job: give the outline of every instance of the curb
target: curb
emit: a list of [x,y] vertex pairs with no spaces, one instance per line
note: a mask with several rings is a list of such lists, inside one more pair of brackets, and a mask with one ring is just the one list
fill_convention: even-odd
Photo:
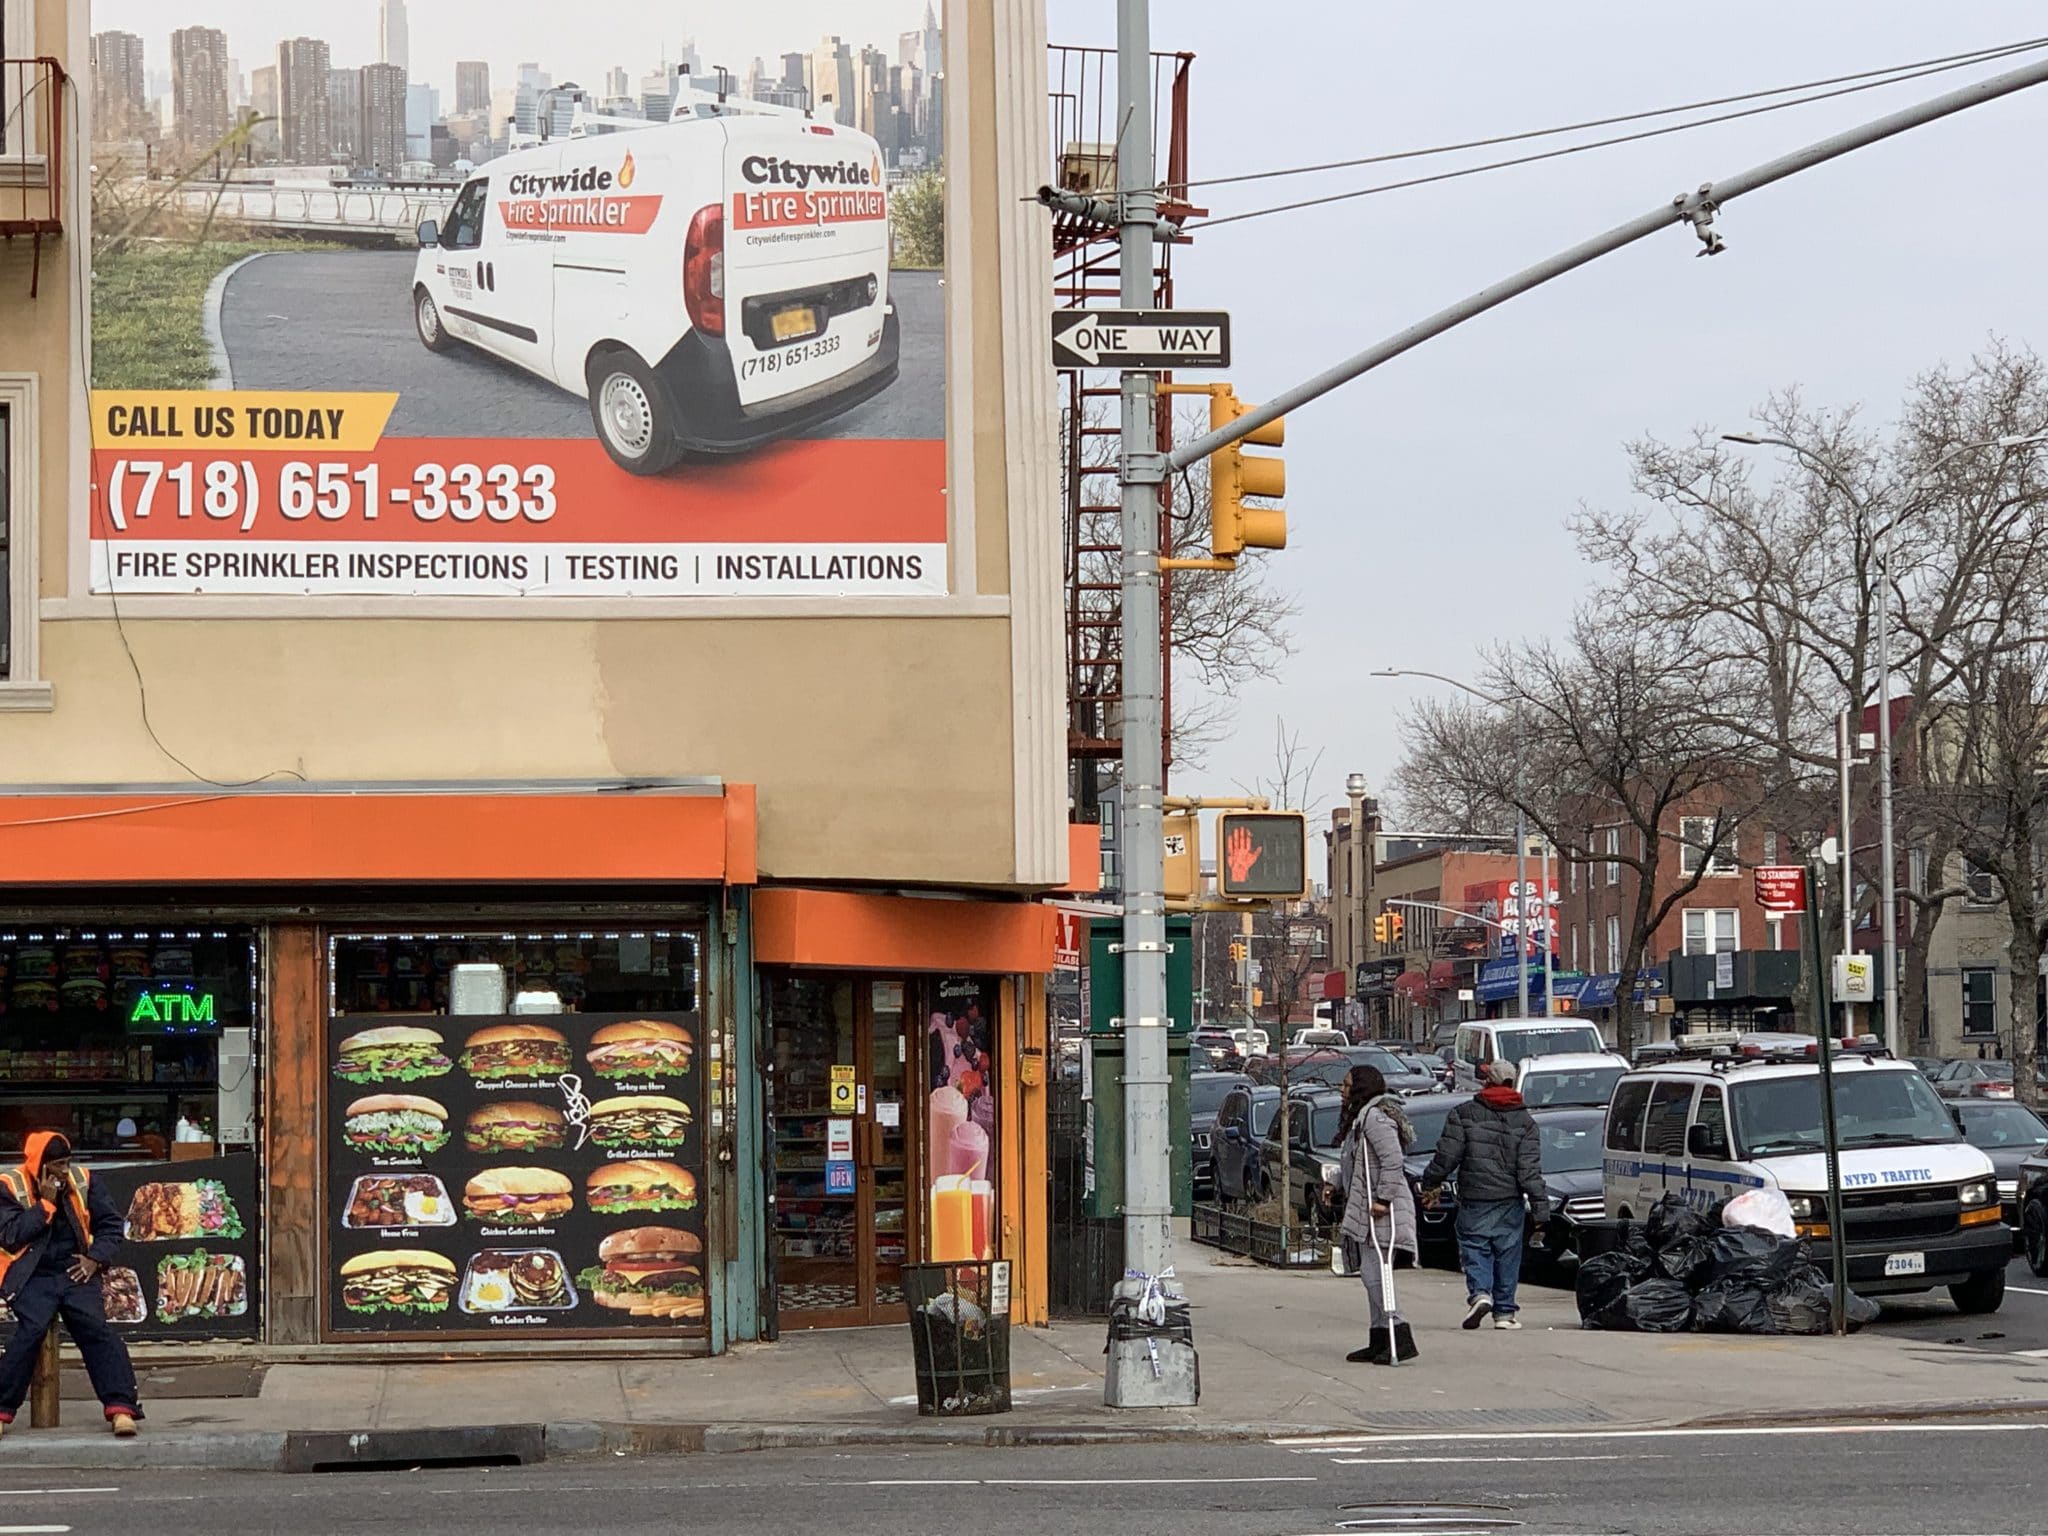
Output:
[[[1265,1423],[1015,1424],[992,1418],[867,1424],[799,1423],[644,1423],[580,1420],[477,1426],[379,1429],[209,1432],[172,1430],[121,1443],[104,1434],[13,1433],[0,1443],[0,1466],[15,1455],[38,1469],[175,1469],[291,1473],[443,1465],[525,1465],[578,1458],[739,1454],[758,1451],[876,1447],[1020,1448],[1159,1443],[1245,1444],[1299,1437],[1401,1437],[1404,1430],[1367,1424],[1326,1425]],[[1625,1423],[1600,1426],[1615,1433],[1648,1427],[1714,1429],[2048,1416],[2048,1399],[1964,1401],[1910,1408],[1870,1407],[1715,1416],[1659,1426]],[[1540,1427],[1501,1426],[1499,1434],[1531,1433]]]

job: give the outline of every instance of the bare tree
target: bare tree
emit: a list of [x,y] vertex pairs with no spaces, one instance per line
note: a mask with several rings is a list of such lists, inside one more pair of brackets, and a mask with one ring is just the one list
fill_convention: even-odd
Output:
[[[1685,630],[1614,626],[1595,606],[1578,615],[1567,644],[1500,648],[1488,658],[1481,682],[1492,703],[1424,701],[1403,719],[1410,773],[1449,779],[1474,799],[1517,809],[1572,863],[1612,862],[1632,870],[1634,893],[1617,992],[1617,1042],[1625,1052],[1635,1045],[1635,987],[1648,966],[1650,941],[1663,922],[1691,894],[1764,795],[1749,744],[1722,722],[1721,711],[1732,706],[1719,679],[1703,667]],[[1673,821],[1694,805],[1711,822],[1706,837],[1692,848],[1692,868],[1666,884]]]

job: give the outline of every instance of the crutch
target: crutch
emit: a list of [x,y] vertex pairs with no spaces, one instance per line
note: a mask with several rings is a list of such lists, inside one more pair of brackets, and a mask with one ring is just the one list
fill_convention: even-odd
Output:
[[1387,1319],[1390,1365],[1400,1364],[1399,1346],[1394,1321],[1397,1304],[1395,1292],[1392,1233],[1394,1218],[1390,1200],[1388,1218],[1390,1229],[1389,1240],[1383,1248],[1377,1229],[1377,1217],[1373,1210],[1375,1206],[1371,1148],[1364,1128],[1364,1119],[1369,1110],[1360,1112],[1358,1128],[1365,1180],[1369,1233],[1381,1277],[1383,1304]]

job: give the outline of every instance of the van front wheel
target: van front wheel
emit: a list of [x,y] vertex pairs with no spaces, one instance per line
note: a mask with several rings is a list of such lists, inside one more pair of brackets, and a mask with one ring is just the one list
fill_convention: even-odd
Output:
[[443,322],[437,305],[429,292],[422,286],[415,291],[415,327],[423,344],[431,351],[439,353],[449,351],[455,344]]
[[683,454],[673,427],[674,411],[665,388],[653,371],[634,353],[622,349],[602,353],[592,359],[587,374],[590,406],[596,433],[614,462],[632,474],[653,475],[670,468]]
[[1959,1312],[1966,1314],[1989,1314],[1997,1311],[2001,1305],[2006,1287],[2006,1273],[2004,1269],[1982,1271],[1972,1276],[1968,1281],[1949,1286],[1949,1294]]

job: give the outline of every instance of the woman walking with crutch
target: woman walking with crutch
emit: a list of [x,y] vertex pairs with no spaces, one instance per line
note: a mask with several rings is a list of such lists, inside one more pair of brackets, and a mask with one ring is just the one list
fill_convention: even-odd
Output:
[[1392,1273],[1398,1267],[1413,1267],[1418,1250],[1416,1204],[1405,1172],[1405,1153],[1415,1134],[1397,1095],[1390,1093],[1380,1070],[1360,1065],[1350,1071],[1343,1089],[1341,1175],[1346,1204],[1340,1231],[1347,1261],[1360,1273],[1370,1302],[1369,1345],[1346,1355],[1352,1363],[1396,1364],[1418,1355],[1410,1326],[1400,1318]]

